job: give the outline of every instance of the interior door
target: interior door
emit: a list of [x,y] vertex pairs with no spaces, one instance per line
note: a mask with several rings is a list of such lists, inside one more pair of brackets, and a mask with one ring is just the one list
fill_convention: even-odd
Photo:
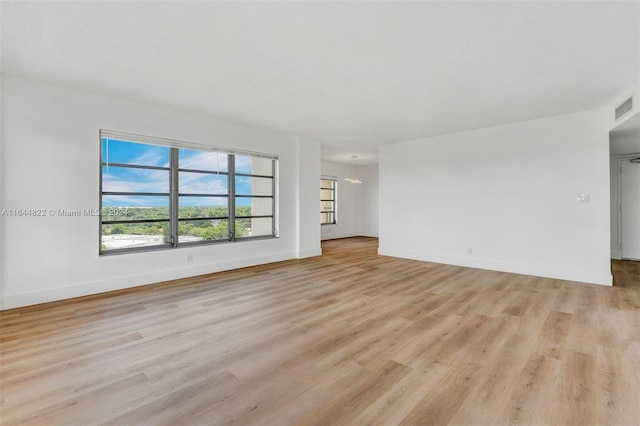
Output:
[[626,160],[621,162],[620,177],[621,192],[620,193],[621,215],[621,254],[623,259],[629,259],[640,260],[640,159],[635,160]]

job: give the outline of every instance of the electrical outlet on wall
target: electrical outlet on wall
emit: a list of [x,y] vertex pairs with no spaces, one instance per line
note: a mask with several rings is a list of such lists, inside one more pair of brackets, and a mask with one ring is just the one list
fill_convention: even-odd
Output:
[[467,247],[467,254],[471,255],[472,253],[473,255],[473,248],[471,247]]
[[192,263],[193,261],[193,253],[188,253],[187,256],[187,260],[186,258],[187,263]]

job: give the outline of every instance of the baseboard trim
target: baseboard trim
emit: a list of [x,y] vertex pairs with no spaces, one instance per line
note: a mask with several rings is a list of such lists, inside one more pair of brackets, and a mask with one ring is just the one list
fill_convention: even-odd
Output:
[[312,257],[321,256],[322,255],[322,251],[321,247],[316,249],[312,249],[299,251],[297,258],[300,259]]
[[562,269],[550,268],[532,265],[514,264],[498,262],[484,259],[469,259],[451,256],[395,249],[382,248],[377,251],[379,255],[402,258],[466,267],[534,276],[587,283],[609,286],[613,285],[613,278],[611,274],[605,274],[594,271],[578,271],[566,269]]
[[176,269],[160,271],[152,273],[120,277],[116,277],[112,279],[82,283],[30,292],[3,295],[0,299],[0,310],[4,310],[80,297],[152,284],[162,282],[236,269],[294,259],[298,257],[298,253],[281,253],[216,263],[211,263]]
[[357,235],[360,236],[375,238],[379,238],[379,237],[378,233],[372,232],[362,232]]
[[360,236],[360,234],[351,232],[346,232],[348,233],[336,233],[326,234],[321,236],[321,240],[327,240],[345,238]]

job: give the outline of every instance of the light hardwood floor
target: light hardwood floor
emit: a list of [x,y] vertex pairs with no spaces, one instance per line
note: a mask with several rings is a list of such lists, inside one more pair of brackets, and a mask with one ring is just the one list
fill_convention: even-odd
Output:
[[587,425],[592,424],[636,425],[640,423],[640,291],[636,288],[599,286],[376,256],[377,239],[357,238],[324,242],[322,257],[278,263],[1,313],[0,422],[3,426],[34,424],[58,425],[261,424],[268,425],[351,424]]
[[622,260],[612,260],[612,270],[614,278],[614,286],[634,287],[640,290],[640,261]]

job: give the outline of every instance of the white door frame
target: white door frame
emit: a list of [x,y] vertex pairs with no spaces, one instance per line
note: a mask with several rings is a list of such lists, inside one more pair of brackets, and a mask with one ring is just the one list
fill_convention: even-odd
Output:
[[622,254],[622,162],[631,160],[632,159],[640,157],[640,153],[633,154],[628,154],[617,156],[617,173],[618,177],[617,182],[617,190],[618,198],[617,213],[618,219],[617,224],[618,242],[618,246],[617,250],[621,259],[623,259]]

